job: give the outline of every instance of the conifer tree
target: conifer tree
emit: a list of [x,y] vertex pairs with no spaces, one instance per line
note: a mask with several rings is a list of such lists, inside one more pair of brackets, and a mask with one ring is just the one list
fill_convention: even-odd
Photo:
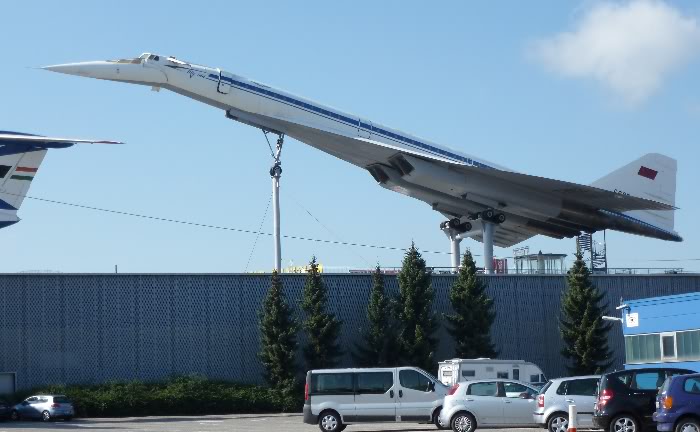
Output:
[[561,353],[569,362],[567,369],[571,375],[585,375],[602,373],[612,365],[611,353],[607,343],[607,335],[612,325],[603,321],[601,317],[605,314],[608,305],[601,305],[603,296],[592,283],[590,279],[590,272],[583,259],[583,255],[579,251],[576,255],[576,260],[568,273],[567,280],[568,289],[562,299],[562,316],[560,320],[560,330],[565,346]]
[[284,394],[294,391],[296,380],[296,364],[295,359],[298,346],[297,339],[298,324],[294,318],[293,313],[284,295],[282,281],[277,271],[273,271],[271,281],[271,287],[263,301],[262,308],[259,313],[260,347],[259,358],[265,369],[265,379],[270,386],[281,389]]
[[396,318],[398,329],[398,349],[399,359],[405,364],[419,367],[432,372],[436,367],[435,352],[437,341],[434,335],[438,324],[432,309],[434,294],[431,284],[431,274],[427,271],[425,261],[413,243],[404,256],[401,270],[398,276],[399,294],[396,307]]
[[305,319],[303,325],[307,338],[307,343],[303,350],[304,356],[308,370],[332,367],[336,365],[338,357],[342,354],[338,341],[341,326],[341,322],[331,313],[327,311],[327,289],[321,277],[315,257],[310,262],[303,291],[302,308],[305,313]]
[[497,354],[491,339],[490,332],[495,316],[493,301],[485,292],[486,286],[476,275],[476,266],[470,251],[465,252],[457,279],[450,290],[449,299],[455,314],[445,315],[448,325],[447,331],[453,338],[455,342],[455,355],[459,358],[476,358],[483,357],[494,358]]
[[368,327],[361,331],[363,342],[356,345],[356,351],[353,356],[355,361],[359,366],[368,367],[378,367],[395,366],[397,362],[396,355],[396,346],[395,329],[392,323],[392,300],[385,292],[384,277],[378,265],[373,274],[373,286],[370,293],[367,312]]

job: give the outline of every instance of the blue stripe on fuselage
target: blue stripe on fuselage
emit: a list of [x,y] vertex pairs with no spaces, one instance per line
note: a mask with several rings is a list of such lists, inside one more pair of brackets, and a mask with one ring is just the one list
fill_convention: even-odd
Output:
[[[252,84],[236,80],[225,75],[220,78],[234,87],[287,104],[345,124],[349,126],[364,130],[371,134],[380,135],[387,139],[408,145],[418,150],[430,152],[437,156],[448,158],[482,168],[494,168],[490,166],[469,158],[449,152],[443,149],[437,148],[414,139],[379,128],[373,126],[358,119],[351,118],[314,105],[276,92],[266,88],[262,88]],[[209,74],[207,79],[219,83],[219,75],[215,74]]]

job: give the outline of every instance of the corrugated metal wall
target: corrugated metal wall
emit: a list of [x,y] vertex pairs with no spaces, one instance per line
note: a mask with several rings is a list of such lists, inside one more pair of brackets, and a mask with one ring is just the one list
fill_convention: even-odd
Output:
[[[250,382],[261,382],[261,368],[258,361],[257,312],[269,285],[269,275],[67,275],[23,275],[0,275],[0,372],[16,372],[18,389],[53,383],[92,383],[110,380],[153,380],[176,374],[198,373],[214,378]],[[566,279],[561,276],[493,276],[486,278],[489,292],[496,304],[497,318],[492,334],[502,358],[527,360],[539,364],[549,377],[566,373],[560,355],[561,343],[558,330],[559,306]],[[330,294],[330,307],[343,322],[342,345],[348,348],[342,365],[351,365],[349,350],[359,338],[359,329],[366,323],[365,310],[371,284],[370,275],[324,275]],[[617,305],[620,297],[631,299],[700,291],[700,275],[664,275],[660,276],[598,276],[593,281],[604,291],[611,306]],[[435,310],[439,315],[449,311],[448,291],[455,278],[441,275],[432,277],[436,293]],[[284,275],[285,292],[295,306],[300,298],[304,275]],[[437,359],[453,358],[453,344],[442,327],[438,334],[440,342]],[[622,330],[616,327],[611,333],[611,346],[616,348],[618,368],[623,363]],[[388,291],[398,291],[396,276],[386,276]]]

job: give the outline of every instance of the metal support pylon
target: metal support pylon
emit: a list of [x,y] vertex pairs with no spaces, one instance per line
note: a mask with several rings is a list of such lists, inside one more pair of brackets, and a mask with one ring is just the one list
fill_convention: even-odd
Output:
[[482,219],[483,234],[482,236],[483,240],[484,254],[484,269],[486,274],[494,274],[493,257],[494,233],[496,225],[489,221]]
[[460,246],[461,241],[464,239],[458,231],[447,226],[441,228],[444,233],[450,241],[451,245],[451,263],[452,271],[455,273],[459,271],[461,257]]

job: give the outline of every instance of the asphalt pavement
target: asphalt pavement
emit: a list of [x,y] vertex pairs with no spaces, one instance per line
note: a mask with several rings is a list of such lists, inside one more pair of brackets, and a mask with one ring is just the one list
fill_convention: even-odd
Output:
[[[68,422],[60,421],[45,423],[38,421],[0,421],[0,432],[39,431],[71,431],[86,430],[105,431],[182,432],[256,432],[260,431],[289,432],[314,432],[319,431],[318,426],[303,424],[301,415],[297,414],[262,415],[246,414],[248,415],[221,415],[205,416],[118,418],[92,419],[74,419]],[[436,426],[407,423],[393,424],[382,423],[376,424],[351,425],[347,427],[346,432],[373,432],[396,431],[414,432],[425,431],[437,431]],[[541,432],[541,429],[506,429],[510,432]],[[500,432],[500,429],[490,429],[491,432]]]

